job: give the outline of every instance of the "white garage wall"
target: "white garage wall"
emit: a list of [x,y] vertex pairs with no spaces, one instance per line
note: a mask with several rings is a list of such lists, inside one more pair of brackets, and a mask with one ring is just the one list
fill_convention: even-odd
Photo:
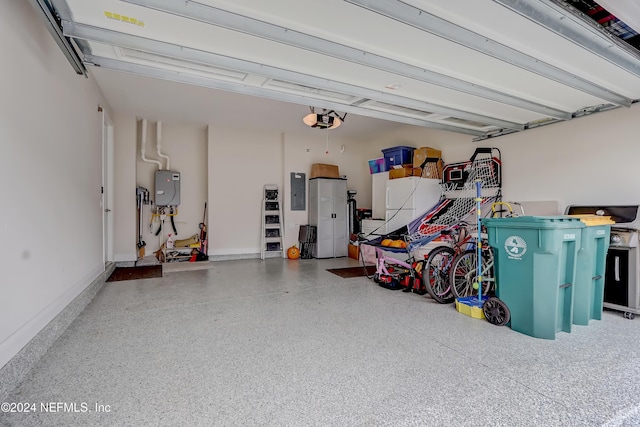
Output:
[[[142,162],[140,153],[142,120],[131,115],[116,113],[114,118],[115,138],[115,148],[114,235],[114,260],[118,262],[132,262],[138,259],[137,247],[138,233],[136,198],[136,186],[141,185],[150,191],[150,198],[154,201],[155,172],[158,168],[157,164]],[[199,233],[199,224],[202,220],[204,204],[207,199],[207,129],[204,125],[182,122],[162,121],[162,152],[171,158],[171,169],[181,173],[181,204],[178,209],[178,215],[174,218],[178,232],[177,239],[184,239]],[[160,238],[150,231],[149,223],[151,219],[152,205],[144,205],[143,238],[146,244],[145,255],[149,256],[160,247]],[[147,120],[147,133],[146,158],[158,160],[156,145],[156,120]],[[164,241],[170,231],[173,235],[169,219],[164,224]],[[166,162],[162,160],[163,168],[167,167]],[[154,225],[154,232],[158,225],[157,221]]]
[[[262,188],[266,183],[279,184],[282,194],[285,237],[283,247],[297,243],[299,225],[308,223],[306,211],[290,212],[290,172],[303,172],[309,178],[312,163],[326,163],[339,165],[340,173],[348,176],[348,188],[361,192],[364,185],[369,185],[368,166],[360,161],[361,154],[358,143],[337,137],[334,132],[329,140],[329,155],[327,149],[326,133],[314,130],[296,135],[225,128],[211,125],[208,130],[197,124],[169,122],[163,122],[162,152],[171,156],[171,169],[182,173],[182,202],[176,220],[180,239],[197,233],[205,199],[208,203],[209,254],[215,259],[227,257],[254,256],[260,252]],[[115,237],[115,261],[135,261],[137,233],[135,198],[135,185],[141,185],[154,192],[154,173],[158,165],[142,162],[140,158],[141,121],[127,115],[116,114],[114,119],[116,132],[115,150],[116,164],[114,217]],[[143,237],[148,255],[159,247],[159,238],[149,232],[150,207],[146,205]],[[146,156],[150,159],[159,159],[156,153],[156,121],[150,121],[148,125]],[[165,224],[165,238],[170,226],[168,220]]]
[[328,155],[326,133],[314,129],[298,134],[284,134],[276,132],[259,132],[236,129],[228,129],[210,125],[208,140],[209,178],[208,185],[210,213],[208,226],[209,234],[209,255],[215,257],[254,255],[260,252],[261,234],[261,208],[264,184],[276,184],[280,187],[284,220],[284,249],[298,242],[299,225],[308,223],[307,211],[291,211],[290,188],[290,172],[303,172],[309,178],[312,163],[325,163],[338,165],[340,173],[348,176],[348,188],[360,191],[361,186],[366,184],[365,166],[361,162],[357,143],[340,137],[337,133],[330,134]]
[[[599,114],[499,138],[481,143],[482,146],[495,146],[501,150],[503,161],[504,200],[527,201],[557,200],[561,213],[569,204],[640,204],[640,189],[638,177],[638,162],[640,158],[640,105],[635,105],[631,108],[622,108]],[[446,157],[458,158],[472,152],[477,143],[458,142],[445,145]]]
[[[369,191],[365,186],[369,185],[368,164],[361,161],[362,143],[341,137],[338,130],[334,132],[330,130],[327,150],[327,130],[309,129],[305,132],[298,134],[289,133],[284,135],[284,163],[285,167],[284,176],[285,183],[283,197],[285,212],[285,236],[284,247],[287,248],[298,242],[299,225],[308,224],[308,185],[312,164],[319,163],[337,165],[339,169],[339,174],[347,176],[347,189],[357,191],[356,198],[359,202],[360,193]],[[291,193],[290,176],[292,172],[306,173],[306,193],[307,197],[305,211],[291,211]]]
[[638,163],[640,159],[640,106],[636,104],[630,108],[622,108],[566,122],[479,142],[473,142],[471,137],[423,128],[408,126],[388,135],[381,135],[369,143],[363,153],[362,160],[381,156],[379,149],[397,145],[428,146],[442,150],[445,163],[468,160],[477,147],[496,147],[501,150],[503,162],[503,190],[504,200],[521,201],[556,201],[560,213],[570,204],[640,204],[640,189],[638,175]]
[[[210,254],[215,257],[256,254],[260,249],[262,187],[266,182],[281,185],[284,211],[285,248],[297,242],[298,226],[308,222],[307,211],[290,212],[290,189],[289,176],[291,172],[305,172],[308,178],[312,162],[338,164],[341,174],[348,175],[348,188],[358,190],[358,207],[370,207],[371,178],[368,172],[367,159],[381,156],[381,149],[397,145],[428,146],[442,150],[445,162],[467,161],[477,146],[496,146],[503,152],[504,200],[533,201],[557,200],[562,210],[567,203],[634,203],[633,156],[621,156],[621,153],[638,153],[633,140],[638,127],[633,119],[638,107],[610,112],[474,144],[468,136],[410,126],[363,141],[342,140],[337,133],[330,133],[329,154],[326,154],[326,133],[322,131],[296,134],[283,134],[276,132],[259,132],[210,126],[207,138],[208,152],[188,142],[205,139],[196,125],[175,124],[181,144],[180,152],[187,159],[197,159],[208,155],[208,182],[203,178],[197,185],[208,186]],[[155,150],[154,130],[150,127],[147,151],[151,157]],[[130,206],[129,228],[135,228],[135,207],[129,197]],[[196,214],[191,229],[199,220],[200,204],[196,203]],[[167,136],[162,144],[169,151],[171,142]],[[155,244],[154,237],[144,238],[147,243]],[[128,238],[130,247],[135,247],[135,239]],[[143,165],[137,160],[139,169],[154,165]],[[172,128],[167,124],[165,134]]]
[[[162,122],[161,153],[170,157],[170,166],[172,171],[180,172],[181,186],[181,202],[174,220],[178,233],[175,239],[185,239],[195,234],[199,234],[199,224],[202,220],[204,208],[204,204],[207,200],[207,126],[184,123],[168,122]],[[154,201],[155,173],[158,169],[158,164],[142,162],[140,153],[142,120],[138,120],[136,160],[136,185],[147,188],[150,192],[150,198]],[[154,234],[150,230],[149,224],[152,210],[155,205],[145,205],[143,211],[143,239],[146,243],[145,252],[149,255],[160,248],[160,236],[155,236],[155,230],[159,227],[160,223],[158,219],[154,219],[153,228]],[[161,160],[164,169],[166,169],[166,161],[157,155],[157,122],[147,122],[147,128],[146,159]],[[174,234],[169,217],[164,222],[163,243],[167,238],[169,233]],[[130,192],[135,200],[135,185]],[[137,237],[137,223],[135,232]]]
[[[297,242],[298,226],[308,222],[307,212],[290,212],[289,173],[295,172],[309,173],[312,162],[337,164],[342,174],[348,176],[348,188],[357,190],[358,207],[371,207],[371,182],[367,160],[382,156],[381,149],[399,145],[416,147],[427,146],[442,150],[445,162],[467,161],[477,146],[497,146],[503,153],[504,200],[531,201],[557,201],[561,211],[568,203],[638,203],[634,172],[638,149],[634,141],[639,129],[635,119],[639,106],[629,109],[622,109],[477,143],[468,136],[413,126],[400,126],[392,132],[370,136],[362,140],[344,140],[338,131],[329,131],[329,154],[325,153],[327,146],[326,132],[312,129],[298,134],[226,128],[224,123],[211,124],[207,133],[206,168],[208,176],[197,184],[205,186],[209,205],[208,221],[210,241],[209,255],[217,256],[257,254],[260,248],[262,186],[266,183],[277,183],[283,190],[285,248]],[[116,184],[116,189],[122,196],[119,200],[125,211],[116,213],[117,222],[116,260],[135,260],[135,204],[131,194],[137,182],[129,178],[132,159],[137,157],[135,119],[128,118],[123,121],[116,119],[116,135],[123,135],[122,124],[125,128],[127,142],[116,139],[116,149],[128,156],[124,176],[115,179],[126,180],[125,184]],[[184,135],[182,142],[201,140],[197,124],[175,124]],[[180,152],[190,159],[201,159],[200,149],[183,145]],[[150,126],[148,153],[153,156],[153,131]],[[169,147],[170,141],[164,137],[163,146]],[[196,213],[202,209],[201,203],[196,202]],[[144,238],[152,247],[156,240]]]
[[208,165],[209,171],[208,194],[209,219],[208,224],[209,255],[216,256],[254,254],[260,252],[261,214],[261,207],[264,184],[277,184],[281,189],[283,184],[282,179],[282,135],[277,132],[258,132],[219,128],[210,124],[208,136]]
[[100,187],[102,182],[101,121],[98,104],[106,105],[94,80],[76,75],[29,3],[3,0],[0,4],[0,43],[2,95],[0,99],[0,175],[2,202],[0,213],[0,296],[0,368],[4,365],[67,305],[104,271],[102,239],[102,216]]
[[136,248],[137,239],[135,190],[136,184],[136,150],[137,122],[133,116],[116,112],[113,118],[114,124],[114,201],[113,205],[114,227],[114,261],[118,262],[127,261],[135,261],[137,257]]

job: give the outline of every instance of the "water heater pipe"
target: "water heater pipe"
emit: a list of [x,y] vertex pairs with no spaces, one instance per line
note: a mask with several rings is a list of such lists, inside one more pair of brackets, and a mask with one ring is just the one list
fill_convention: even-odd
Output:
[[149,159],[146,158],[146,150],[147,128],[147,120],[143,118],[142,123],[142,129],[141,152],[141,158],[144,162],[157,164],[159,168],[159,170],[162,170],[162,164],[160,161]]
[[161,121],[157,121],[157,153],[159,157],[166,159],[167,163],[166,164],[166,170],[170,170],[170,157],[161,153],[162,129]]

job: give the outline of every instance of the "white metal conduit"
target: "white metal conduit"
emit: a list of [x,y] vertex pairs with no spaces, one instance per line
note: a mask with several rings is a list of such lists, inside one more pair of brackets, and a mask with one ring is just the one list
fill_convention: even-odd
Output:
[[157,121],[157,144],[156,142],[157,149],[157,153],[159,157],[166,159],[166,170],[170,170],[170,160],[169,156],[161,153],[162,130],[162,125],[161,121]]
[[162,164],[160,161],[146,158],[146,150],[147,128],[147,120],[143,118],[142,123],[142,128],[141,151],[141,159],[145,162],[150,163],[154,163],[158,165],[159,170],[163,170]]

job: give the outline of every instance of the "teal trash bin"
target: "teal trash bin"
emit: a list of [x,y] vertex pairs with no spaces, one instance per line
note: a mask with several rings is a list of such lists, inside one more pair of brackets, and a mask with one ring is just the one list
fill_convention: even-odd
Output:
[[611,225],[616,223],[609,216],[587,215],[569,215],[581,220],[586,226],[582,233],[581,246],[577,255],[577,263],[574,293],[573,323],[579,325],[588,325],[590,319],[601,320],[603,311],[605,271],[606,267],[606,257],[609,245]]
[[575,279],[577,252],[580,248],[582,231],[585,226],[579,219],[566,216],[523,216],[519,217],[482,219],[482,223],[487,227],[489,243],[494,250],[496,282],[496,296],[506,304],[511,314],[510,324],[512,329],[530,336],[546,339],[554,339],[557,331],[571,332],[573,316],[573,295]]

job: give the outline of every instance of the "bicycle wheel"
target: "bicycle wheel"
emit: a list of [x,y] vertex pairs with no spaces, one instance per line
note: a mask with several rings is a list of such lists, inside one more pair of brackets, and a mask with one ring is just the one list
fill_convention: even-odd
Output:
[[430,296],[437,302],[441,304],[447,304],[454,301],[454,296],[451,291],[448,271],[454,257],[455,253],[452,248],[446,246],[442,246],[436,248],[430,252],[427,258],[425,268],[423,272],[423,283]]
[[[476,251],[472,249],[456,255],[449,270],[449,278],[452,292],[455,298],[460,298],[477,295],[478,291],[473,286],[477,278]],[[493,268],[489,259],[483,256],[482,265],[483,277],[488,279],[493,277]],[[483,280],[482,294],[486,295],[492,287],[493,281],[487,280]]]

